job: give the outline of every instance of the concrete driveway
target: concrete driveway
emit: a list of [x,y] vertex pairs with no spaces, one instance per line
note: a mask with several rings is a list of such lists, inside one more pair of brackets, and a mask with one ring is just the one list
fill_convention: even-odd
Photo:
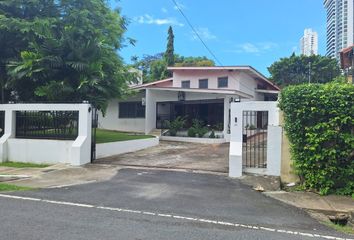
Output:
[[121,169],[116,176],[107,181],[54,189],[48,189],[0,194],[0,207],[1,217],[0,232],[1,239],[33,240],[38,239],[64,240],[69,239],[86,240],[109,239],[169,239],[173,240],[184,239],[223,240],[230,239],[257,239],[261,240],[274,239],[278,240],[287,239],[297,240],[318,239],[339,239],[350,238],[320,224],[301,210],[274,200],[250,189],[238,180],[219,175],[209,174],[201,174],[161,170],[131,169]]
[[175,142],[161,141],[158,146],[135,152],[94,160],[96,164],[126,165],[131,166],[157,167],[162,168],[186,169],[219,172],[228,172],[228,165],[229,145],[228,143],[222,144],[203,144],[189,143]]

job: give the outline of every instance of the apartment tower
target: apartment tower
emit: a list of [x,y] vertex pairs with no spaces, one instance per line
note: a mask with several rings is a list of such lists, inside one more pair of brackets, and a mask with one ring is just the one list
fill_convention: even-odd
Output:
[[354,3],[354,0],[324,0],[324,5],[326,9],[327,13],[327,51],[326,55],[335,58],[339,60],[339,53],[342,49],[347,47],[353,45],[354,33],[354,11],[353,7]]
[[300,41],[301,49],[301,54],[308,56],[315,55],[319,54],[318,53],[318,36],[317,32],[312,31],[312,29],[305,29],[304,31],[304,35],[301,39]]

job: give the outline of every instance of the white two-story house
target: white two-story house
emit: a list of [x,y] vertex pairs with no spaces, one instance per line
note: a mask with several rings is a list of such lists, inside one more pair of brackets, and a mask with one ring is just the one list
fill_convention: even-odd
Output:
[[138,85],[131,87],[136,93],[132,96],[122,100],[115,99],[110,101],[105,116],[99,115],[99,128],[123,131],[142,132],[147,134],[156,129],[164,128],[164,123],[168,120],[172,120],[179,116],[186,117],[186,125],[191,125],[193,119],[198,119],[211,128],[221,132],[225,141],[229,141],[230,135],[230,103],[241,101],[272,101],[276,100],[280,89],[255,69],[249,66],[230,66],[226,67],[171,67],[167,68],[174,74],[172,78],[157,81]]

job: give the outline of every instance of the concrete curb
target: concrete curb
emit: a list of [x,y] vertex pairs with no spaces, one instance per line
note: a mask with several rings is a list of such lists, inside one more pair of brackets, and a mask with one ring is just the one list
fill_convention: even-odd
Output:
[[349,215],[349,220],[353,225],[354,223],[354,211],[352,210],[339,210],[334,208],[329,202],[324,199],[322,199],[325,204],[328,205],[328,209],[323,208],[307,207],[301,206],[300,204],[296,204],[296,202],[286,200],[279,197],[276,197],[277,194],[285,194],[288,192],[282,191],[275,191],[271,192],[263,192],[264,195],[271,198],[279,201],[292,206],[302,209],[306,211],[311,211],[321,213],[327,216],[339,214],[343,213]]

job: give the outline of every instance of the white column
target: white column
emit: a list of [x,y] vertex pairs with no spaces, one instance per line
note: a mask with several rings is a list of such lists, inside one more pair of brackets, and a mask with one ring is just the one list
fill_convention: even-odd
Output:
[[16,126],[16,115],[15,117],[16,112],[10,109],[6,109],[5,112],[5,129],[3,129],[4,133],[2,137],[0,139],[0,162],[4,162],[8,161],[8,150],[7,152],[8,144],[8,139],[12,138],[15,136]]
[[278,176],[280,176],[281,166],[281,156],[282,134],[282,127],[280,126],[274,126],[268,125],[267,142],[267,175]]
[[229,118],[230,102],[230,97],[229,96],[225,96],[224,101],[224,126],[223,133],[224,137],[228,143],[230,140],[230,133],[228,133],[228,124]]
[[145,112],[146,110],[145,117],[145,134],[149,134],[152,130],[156,128],[156,100],[155,93],[154,91],[150,89],[146,89],[146,105]]
[[71,152],[70,160],[70,164],[76,166],[83,165],[91,162],[91,142],[92,120],[92,108],[90,104],[79,104],[79,117],[78,136],[72,145]]
[[230,145],[229,156],[229,177],[241,177],[242,175],[242,110],[241,108],[237,108],[237,104],[240,104],[238,103],[231,103],[231,123],[230,121],[231,133]]

